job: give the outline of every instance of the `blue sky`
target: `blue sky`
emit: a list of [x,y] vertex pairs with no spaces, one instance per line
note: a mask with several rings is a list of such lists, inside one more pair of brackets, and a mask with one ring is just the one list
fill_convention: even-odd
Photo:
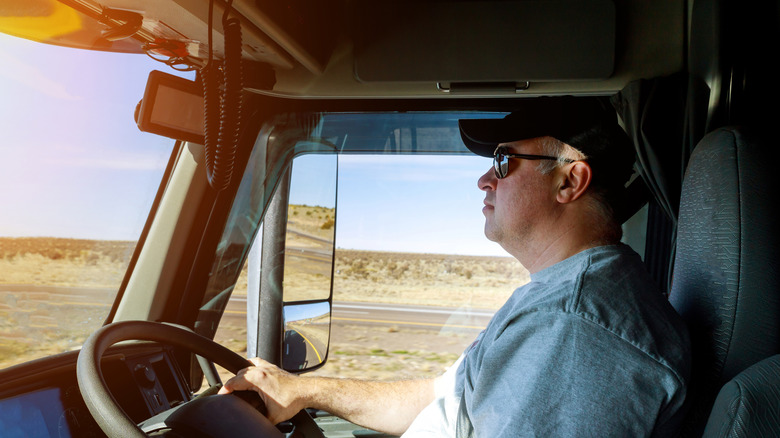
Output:
[[473,156],[429,156],[423,157],[401,156],[341,156],[339,166],[339,185],[352,188],[339,193],[339,221],[337,225],[337,237],[341,246],[349,248],[361,248],[373,245],[391,251],[431,252],[453,254],[506,255],[496,244],[487,240],[483,235],[484,219],[482,212],[484,194],[477,187],[477,179],[490,165],[489,159]]
[[143,93],[148,72],[154,69],[172,72],[168,67],[143,55],[100,53],[46,45],[0,34],[0,59],[4,60],[0,74],[0,131],[4,137],[0,145],[0,205],[4,206],[0,215],[0,236],[47,236],[85,238],[135,240],[142,227],[173,146],[173,140],[139,131],[133,119],[134,110]]
[[[143,55],[101,53],[44,45],[0,34],[0,97],[0,130],[3,136],[0,147],[0,236],[44,236],[135,241],[143,226],[173,146],[173,140],[139,131],[132,117],[143,92],[149,71],[157,69],[170,73],[177,72]],[[477,157],[395,157],[341,156],[339,164],[339,199],[338,246],[344,248],[488,255],[506,255],[497,245],[486,240],[482,233],[484,218],[481,213],[483,194],[477,189],[476,180],[490,166],[489,159]],[[314,199],[300,199],[300,203],[321,204]]]
[[[474,156],[340,155],[338,165],[338,202],[337,245],[342,248],[361,249],[375,249],[387,251],[483,255],[507,255],[499,246],[485,238],[483,233],[484,219],[482,212],[484,194],[477,188],[477,179],[491,166],[490,159]],[[320,182],[334,179],[332,167],[322,162],[332,157],[314,156],[301,156],[294,161],[291,188],[291,203],[332,207],[333,187]]]

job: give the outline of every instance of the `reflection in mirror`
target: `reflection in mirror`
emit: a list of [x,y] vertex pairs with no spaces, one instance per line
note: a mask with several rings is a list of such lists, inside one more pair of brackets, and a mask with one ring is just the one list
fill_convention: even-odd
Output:
[[330,297],[331,287],[331,277],[334,253],[336,190],[337,156],[329,154],[310,154],[296,157],[292,166],[285,251],[283,290],[283,302],[325,300]]
[[329,340],[331,304],[325,300],[321,302],[285,305],[283,314],[284,322],[284,336],[282,354],[282,368],[288,371],[299,371],[316,367],[324,362],[328,350]]

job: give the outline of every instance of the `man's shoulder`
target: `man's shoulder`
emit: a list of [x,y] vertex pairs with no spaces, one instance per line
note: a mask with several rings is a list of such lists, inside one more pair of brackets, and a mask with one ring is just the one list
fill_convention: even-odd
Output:
[[576,312],[599,321],[606,330],[635,345],[651,356],[663,362],[670,361],[669,366],[673,368],[685,368],[689,360],[689,339],[686,325],[646,270],[644,264],[636,253],[624,246],[595,256],[588,270],[584,273],[579,287]]
[[[591,248],[568,258],[531,276],[531,282],[518,289],[506,304],[516,311],[533,311],[542,310],[551,312],[581,313],[588,310],[581,305],[591,301],[610,300],[607,309],[634,301],[637,292],[654,293],[658,290],[645,271],[640,258],[626,245],[612,245]],[[628,293],[616,294],[619,289]],[[600,316],[610,316],[595,314],[596,320]]]
[[637,354],[645,355],[684,378],[689,366],[689,341],[686,326],[647,273],[641,260],[636,253],[625,245],[614,245],[585,251],[557,266],[558,270],[551,270],[517,291],[508,304],[512,307],[503,315],[504,331],[520,330],[528,324],[539,325],[536,329],[543,330],[557,319],[567,319],[570,325],[589,325],[610,342],[624,344],[635,350]]

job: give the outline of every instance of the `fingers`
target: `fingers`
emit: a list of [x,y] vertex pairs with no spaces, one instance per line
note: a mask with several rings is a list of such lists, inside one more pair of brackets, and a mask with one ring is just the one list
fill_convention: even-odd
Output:
[[229,379],[223,386],[219,389],[218,394],[222,395],[227,394],[229,394],[233,392],[233,388]]
[[245,390],[250,389],[254,390],[255,388],[246,378],[247,373],[257,365],[245,368],[238,371],[236,375],[227,380],[219,390],[218,394],[228,394],[236,390]]
[[235,391],[250,390],[258,393],[265,403],[269,420],[275,423],[289,419],[299,411],[304,408],[303,395],[300,389],[300,385],[296,384],[298,378],[259,358],[254,358],[249,361],[254,365],[241,370],[233,377],[227,380],[218,393],[223,394],[229,394]]
[[245,387],[249,384],[242,376],[236,375],[225,382],[218,392],[218,394],[228,394],[236,390],[249,389]]
[[235,376],[226,381],[223,386],[219,391],[218,394],[228,394],[234,391],[241,390],[253,390],[263,395],[256,383],[251,380],[252,375],[254,371],[264,370],[275,368],[274,366],[260,358],[252,358],[248,360],[254,365],[238,371]]

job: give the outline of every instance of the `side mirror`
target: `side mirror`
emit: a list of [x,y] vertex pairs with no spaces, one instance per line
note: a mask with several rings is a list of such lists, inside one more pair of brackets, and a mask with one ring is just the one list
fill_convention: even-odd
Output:
[[283,177],[266,212],[262,231],[255,240],[249,258],[247,309],[247,352],[249,356],[258,356],[273,363],[280,363],[283,369],[293,372],[309,371],[323,365],[326,361],[330,335],[332,283],[335,254],[337,159],[336,154],[308,154],[295,157],[288,179]]
[[327,356],[330,332],[331,303],[326,301],[312,303],[286,304],[283,311],[284,331],[282,354],[282,368],[289,371],[297,371],[309,369],[324,363]]

